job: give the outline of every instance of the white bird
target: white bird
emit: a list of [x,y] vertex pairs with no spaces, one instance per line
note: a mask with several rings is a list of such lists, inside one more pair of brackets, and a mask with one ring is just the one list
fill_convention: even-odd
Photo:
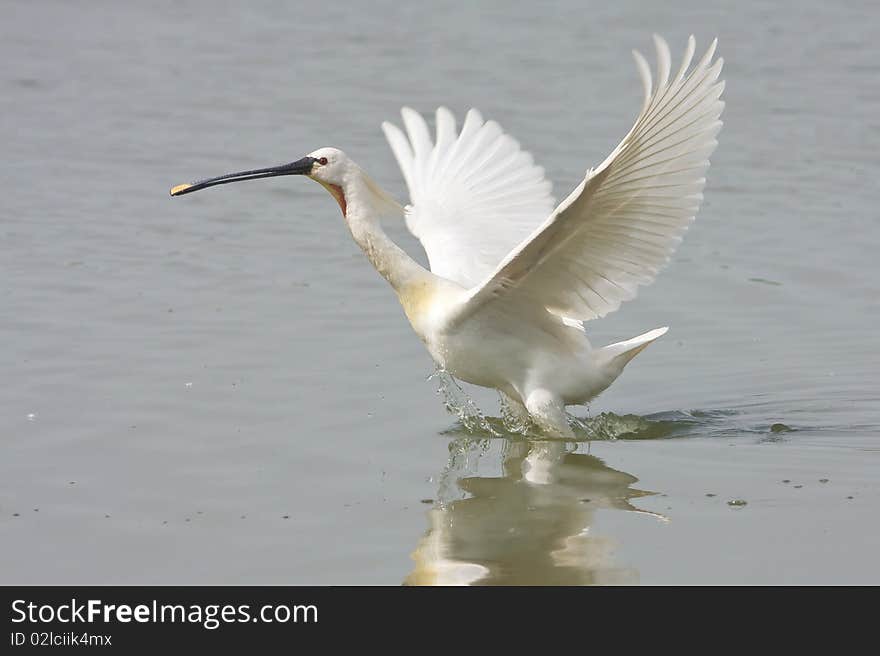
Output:
[[[638,286],[650,283],[671,255],[700,207],[707,168],[721,125],[723,81],[718,81],[723,59],[713,60],[717,39],[692,69],[695,41],[691,35],[679,71],[672,76],[670,52],[665,40],[654,36],[658,62],[656,88],[644,56],[633,50],[644,88],[644,104],[630,132],[600,165],[587,171],[584,181],[555,208],[542,167],[493,121],[486,121],[472,108],[458,133],[452,112],[442,107],[436,111],[436,139],[432,139],[424,119],[409,107],[401,110],[406,133],[386,122],[382,126],[405,178],[412,202],[404,209],[338,148],[322,148],[293,163],[221,176],[172,188],[173,196],[224,183],[283,175],[305,175],[323,185],[337,201],[353,237],[373,265],[394,289],[409,321],[439,367],[460,380],[498,390],[519,420],[530,420],[550,436],[572,437],[565,406],[586,403],[608,387],[633,357],[668,330],[665,326],[602,348],[592,348],[582,322],[606,315],[636,295]],[[422,267],[384,233],[379,217],[404,213],[409,230],[419,239],[428,256],[430,271]]]

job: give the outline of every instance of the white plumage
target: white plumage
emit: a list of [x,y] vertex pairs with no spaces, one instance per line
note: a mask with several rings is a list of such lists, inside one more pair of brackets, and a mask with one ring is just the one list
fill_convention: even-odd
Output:
[[467,114],[460,134],[456,134],[455,118],[448,109],[441,107],[436,112],[436,142],[432,142],[425,120],[412,109],[404,108],[402,114],[409,139],[395,126],[386,122],[382,126],[402,171],[410,193],[411,203],[406,209],[406,225],[424,246],[433,273],[470,288],[481,282],[516,245],[534,230],[538,218],[549,214],[555,205],[543,169],[535,165],[531,155],[521,150],[518,142],[503,132],[495,121],[485,122],[477,110],[471,109]]
[[[474,289],[461,315],[465,317],[490,300],[515,295],[559,315],[583,321],[604,316],[635,296],[638,286],[650,283],[671,255],[700,206],[707,168],[721,124],[723,82],[718,81],[723,59],[712,62],[717,40],[688,74],[696,43],[691,36],[677,76],[670,80],[671,54],[665,41],[655,35],[658,64],[658,85],[653,89],[651,72],[643,56],[634,50],[645,93],[644,105],[632,129],[602,164],[588,171],[585,179],[541,225],[534,220],[552,202],[542,169],[491,121],[479,128],[480,116],[472,109],[460,135],[453,141],[454,120],[444,107],[437,110],[437,142],[432,145],[424,120],[409,108],[402,110],[409,139],[387,122],[383,127],[409,187],[412,203],[407,209],[407,225],[428,252],[432,272]],[[449,153],[469,153],[458,167],[447,167]]]
[[410,323],[440,367],[462,380],[500,390],[513,413],[556,436],[571,436],[564,406],[589,401],[612,383],[634,356],[667,331],[665,327],[595,350],[589,342],[582,322],[604,316],[635,296],[640,285],[650,284],[671,255],[700,207],[710,155],[721,127],[722,59],[714,60],[715,42],[692,68],[696,42],[690,36],[680,69],[672,77],[670,51],[664,39],[654,36],[658,64],[655,87],[645,58],[634,52],[644,88],[644,104],[631,130],[601,164],[590,170],[576,189],[555,208],[542,167],[493,121],[485,121],[477,110],[469,110],[459,132],[449,109],[437,109],[434,139],[421,115],[408,108],[401,110],[405,132],[388,122],[382,126],[409,188],[411,203],[405,209],[406,225],[425,247],[431,270],[425,270],[390,240],[378,223],[381,215],[401,208],[340,150],[325,147],[292,164],[224,176],[173,188],[173,196],[228,182],[278,175],[305,174],[321,183],[337,199],[353,237],[379,272],[394,287]]

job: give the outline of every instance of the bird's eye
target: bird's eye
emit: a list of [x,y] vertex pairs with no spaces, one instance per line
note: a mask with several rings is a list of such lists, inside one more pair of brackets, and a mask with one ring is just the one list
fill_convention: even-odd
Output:
[[317,160],[319,164],[324,165],[325,165],[328,163],[328,159],[326,157],[322,157]]

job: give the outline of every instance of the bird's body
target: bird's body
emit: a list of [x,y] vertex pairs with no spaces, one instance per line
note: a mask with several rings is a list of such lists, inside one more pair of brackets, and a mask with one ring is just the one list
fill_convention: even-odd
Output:
[[[692,71],[688,71],[695,45],[691,37],[681,70],[671,78],[668,46],[656,37],[659,83],[655,91],[645,60],[635,53],[645,87],[645,103],[633,129],[602,164],[588,172],[583,182],[555,209],[543,172],[497,124],[470,110],[459,133],[451,113],[443,107],[436,112],[436,139],[432,141],[423,118],[408,108],[402,112],[407,134],[389,124],[382,125],[409,187],[412,204],[403,209],[340,150],[325,147],[292,164],[224,176],[173,188],[172,196],[231,181],[302,173],[321,183],[336,199],[352,235],[372,264],[393,288],[410,323],[439,367],[460,380],[501,391],[513,412],[554,436],[571,436],[565,406],[585,403],[607,388],[634,356],[667,330],[662,327],[626,341],[593,349],[582,322],[603,316],[634,296],[638,285],[650,283],[671,254],[699,207],[704,174],[720,125],[722,82],[717,82],[722,60],[713,63],[714,44]],[[430,270],[421,266],[391,240],[381,228],[380,218],[401,213],[428,255]]]
[[[424,268],[392,242],[381,227],[380,216],[395,209],[387,197],[358,166],[346,158],[344,162],[349,170],[341,176],[338,194],[346,200],[340,206],[354,239],[377,270],[391,284],[412,327],[440,368],[456,378],[473,384],[498,390],[524,419],[530,418],[546,431],[558,435],[570,433],[563,406],[586,403],[610,385],[635,353],[666,330],[660,329],[647,334],[636,343],[593,349],[580,322],[565,319],[548,311],[542,306],[516,299],[507,303],[490,303],[481,311],[461,317],[469,301],[470,289],[456,282],[439,276]],[[311,155],[315,157],[341,157],[337,149],[321,149]]]

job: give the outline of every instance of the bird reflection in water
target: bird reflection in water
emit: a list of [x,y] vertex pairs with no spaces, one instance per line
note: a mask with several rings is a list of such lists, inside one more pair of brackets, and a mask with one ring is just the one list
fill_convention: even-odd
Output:
[[[576,452],[579,443],[562,441],[480,440],[459,437],[450,444],[451,458],[440,480],[439,501],[429,512],[430,527],[412,555],[416,566],[403,583],[407,585],[556,585],[625,584],[638,583],[638,570],[614,563],[614,539],[595,533],[593,526],[597,509],[632,511],[665,520],[663,516],[635,508],[630,500],[655,493],[632,488],[638,478],[607,466],[598,457]],[[501,441],[501,476],[479,476],[476,470],[490,458],[490,450]]]

